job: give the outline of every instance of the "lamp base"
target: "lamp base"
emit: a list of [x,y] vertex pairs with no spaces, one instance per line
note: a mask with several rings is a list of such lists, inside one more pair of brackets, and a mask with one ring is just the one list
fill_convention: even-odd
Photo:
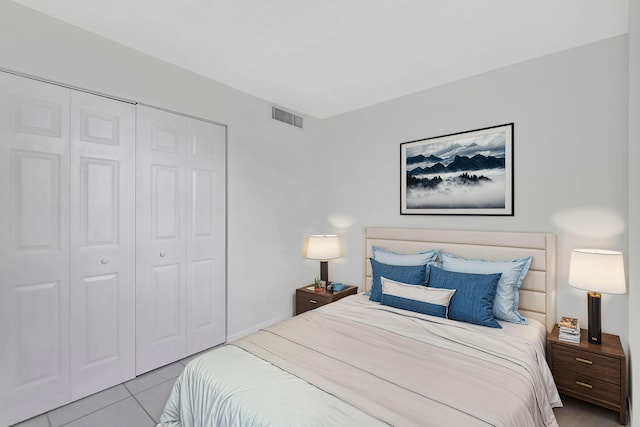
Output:
[[588,341],[592,344],[601,344],[601,293],[589,291],[588,294]]
[[325,286],[329,285],[328,276],[328,261],[324,260],[320,260],[320,280],[324,281],[325,282]]

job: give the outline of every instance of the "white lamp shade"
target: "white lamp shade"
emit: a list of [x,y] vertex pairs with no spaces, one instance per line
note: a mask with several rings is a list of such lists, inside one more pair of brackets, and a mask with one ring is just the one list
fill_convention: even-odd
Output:
[[594,249],[575,249],[571,252],[569,275],[569,284],[574,287],[589,291],[612,294],[624,294],[626,291],[626,287],[623,256],[622,252]]
[[312,235],[308,237],[306,254],[306,258],[310,259],[325,260],[333,259],[341,257],[341,250],[339,236],[335,235]]

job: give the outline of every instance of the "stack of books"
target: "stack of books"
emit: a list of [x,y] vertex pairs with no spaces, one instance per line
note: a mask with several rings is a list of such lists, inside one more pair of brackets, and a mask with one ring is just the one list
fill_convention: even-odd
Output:
[[576,343],[580,343],[580,328],[579,323],[577,318],[566,317],[562,317],[559,323],[559,340],[569,342]]

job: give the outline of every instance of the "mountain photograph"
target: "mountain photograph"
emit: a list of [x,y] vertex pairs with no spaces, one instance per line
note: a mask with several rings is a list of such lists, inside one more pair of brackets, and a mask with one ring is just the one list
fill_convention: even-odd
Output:
[[507,173],[507,168],[511,169],[509,156],[512,140],[512,124],[447,136],[410,142],[401,144],[403,177],[402,178],[401,213],[456,213],[472,214],[476,212],[489,213],[512,210],[511,203],[512,170]]

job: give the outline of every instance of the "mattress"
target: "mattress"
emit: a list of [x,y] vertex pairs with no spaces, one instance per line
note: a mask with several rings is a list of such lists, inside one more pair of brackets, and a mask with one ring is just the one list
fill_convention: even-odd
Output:
[[205,354],[190,362],[176,382],[161,418],[161,425],[166,427],[225,426],[320,426],[432,425],[557,426],[552,408],[562,405],[545,358],[545,327],[533,319],[524,326],[501,322],[501,330],[418,314],[373,303],[361,295],[354,295],[275,325]]

